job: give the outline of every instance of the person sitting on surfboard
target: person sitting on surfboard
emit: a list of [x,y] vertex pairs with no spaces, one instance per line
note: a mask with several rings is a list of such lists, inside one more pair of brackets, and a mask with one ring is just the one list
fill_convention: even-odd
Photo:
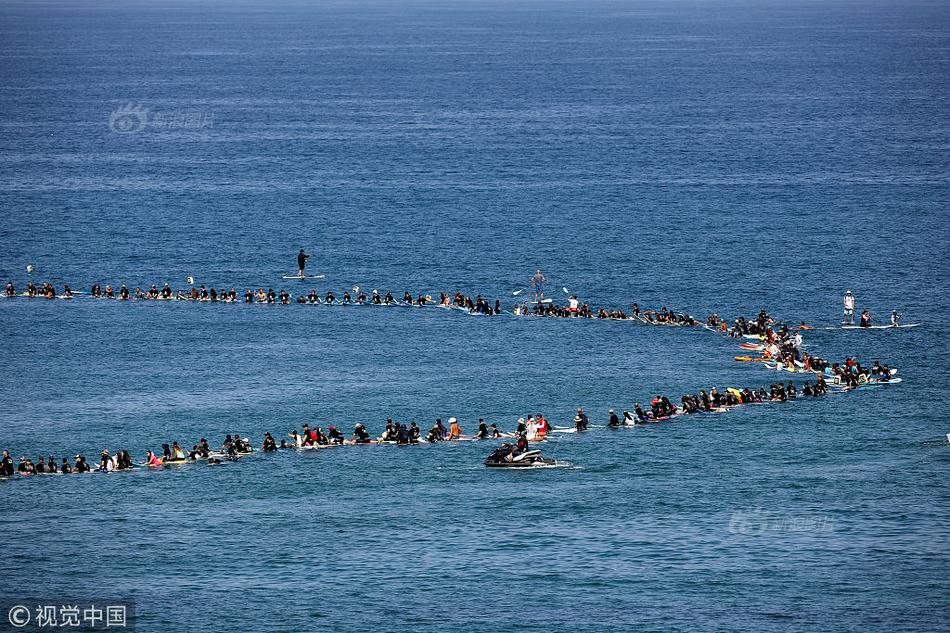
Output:
[[298,275],[302,280],[305,276],[305,270],[306,262],[310,255],[305,253],[305,249],[301,248],[297,256],[297,261],[299,270]]
[[460,425],[455,417],[450,417],[448,421],[450,426],[449,427],[449,433],[448,440],[457,440],[461,438],[462,432]]
[[609,409],[609,418],[608,427],[616,427],[621,426],[621,422],[614,409]]
[[860,318],[860,327],[867,328],[871,326],[871,316],[870,311],[866,309],[862,311]]

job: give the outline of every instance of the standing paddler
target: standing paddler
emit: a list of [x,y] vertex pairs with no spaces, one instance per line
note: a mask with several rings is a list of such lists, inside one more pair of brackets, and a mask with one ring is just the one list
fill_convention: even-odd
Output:
[[536,272],[531,281],[535,291],[535,299],[539,304],[543,299],[543,291],[546,280],[541,270],[537,268]]
[[306,262],[310,255],[304,252],[306,251],[301,247],[297,256],[297,260],[299,271],[298,275],[301,279],[305,278],[305,270]]
[[850,290],[847,290],[843,300],[844,312],[844,316],[847,320],[846,324],[854,325],[854,319],[855,299]]

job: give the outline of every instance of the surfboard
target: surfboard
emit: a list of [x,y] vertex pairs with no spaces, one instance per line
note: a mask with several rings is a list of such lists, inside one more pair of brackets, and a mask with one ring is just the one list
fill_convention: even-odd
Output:
[[282,279],[289,280],[297,280],[320,279],[324,279],[326,276],[322,274],[320,275],[307,275],[303,277],[297,275],[283,276]]

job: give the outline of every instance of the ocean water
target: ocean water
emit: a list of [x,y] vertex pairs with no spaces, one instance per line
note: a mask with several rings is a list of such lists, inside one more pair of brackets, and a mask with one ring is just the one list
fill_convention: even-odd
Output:
[[[950,349],[947,209],[950,202],[950,8],[943,2],[427,1],[357,2],[63,2],[0,4],[0,281],[148,285],[285,288],[479,293],[509,308],[537,266],[558,300],[568,291],[597,305],[671,307],[700,317],[769,311],[781,318],[833,327],[846,288],[882,322],[893,307],[922,327],[901,331],[811,331],[808,350],[833,359],[852,354],[900,367],[901,385],[642,428],[564,436],[541,447],[570,467],[501,473],[481,466],[489,443],[406,447],[376,446],[255,457],[220,467],[1,481],[0,602],[124,598],[136,602],[138,630],[412,631],[553,630],[935,631],[948,629],[948,502]],[[734,360],[736,343],[704,332],[612,322],[472,317],[433,310],[98,302],[0,300],[0,446],[18,457],[130,448],[137,457],[165,442],[285,432],[306,422],[381,430],[386,417],[428,425],[454,414],[469,433],[480,416],[511,430],[518,416],[540,412],[565,425],[581,405],[602,425],[610,408],[717,386],[769,384],[775,375]],[[327,277],[312,284],[284,280],[301,246],[314,253],[309,268]]]

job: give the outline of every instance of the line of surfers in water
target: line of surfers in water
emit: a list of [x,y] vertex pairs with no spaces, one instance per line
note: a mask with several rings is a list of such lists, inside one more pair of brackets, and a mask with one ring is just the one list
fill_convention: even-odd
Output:
[[[394,305],[455,307],[486,315],[502,314],[501,300],[496,300],[493,306],[478,294],[475,299],[460,292],[453,294],[440,291],[438,301],[429,294],[413,296],[409,291],[405,292],[401,301],[397,300],[390,291],[382,295],[377,289],[368,294],[355,286],[352,294],[345,290],[339,298],[331,289],[322,296],[314,290],[296,298],[284,289],[276,291],[272,288],[267,289],[247,290],[241,296],[235,288],[217,290],[203,286],[190,288],[187,292],[180,290],[174,292],[166,282],[160,290],[155,284],[147,290],[137,287],[132,291],[124,284],[115,289],[108,285],[104,287],[97,282],[90,288],[88,295],[96,299],[139,300],[168,300],[234,303],[242,301],[248,303],[289,305],[293,303],[302,304],[359,305]],[[6,297],[71,298],[77,294],[69,285],[64,285],[62,295],[57,295],[54,285],[46,282],[37,287],[31,280],[22,294],[18,294],[15,285],[10,281],[3,292]]]
[[[173,291],[167,282],[160,288],[153,284],[147,291],[138,286],[132,291],[124,284],[115,289],[109,285],[103,286],[96,281],[87,294],[97,299],[138,300],[176,300],[206,302],[261,304],[400,305],[420,307],[429,305],[466,310],[474,314],[497,315],[504,311],[500,300],[496,299],[493,305],[479,294],[474,298],[461,292],[450,293],[440,292],[437,300],[430,294],[413,294],[406,290],[400,302],[390,291],[383,294],[376,290],[367,293],[356,286],[338,296],[331,290],[322,295],[313,290],[296,298],[285,290],[264,289],[246,290],[242,295],[233,287],[218,290],[204,286],[192,287],[187,291]],[[524,302],[514,305],[513,314],[520,316],[539,316],[561,318],[591,318],[621,320],[635,320],[652,325],[679,326],[702,326],[737,338],[748,334],[764,334],[766,326],[760,318],[750,322],[740,316],[731,327],[714,312],[704,323],[687,314],[674,312],[664,307],[660,310],[643,310],[634,302],[629,315],[622,309],[594,308],[571,294],[566,305],[556,304],[550,299],[530,303]],[[24,293],[18,295],[15,285],[10,280],[3,294],[9,297],[20,296],[54,298],[72,298],[76,293],[66,284],[61,295],[57,295],[53,285],[47,282],[37,286],[30,280]],[[803,323],[795,329],[812,329]],[[774,322],[763,310],[767,323]]]
[[[425,435],[414,420],[407,425],[388,419],[382,435],[374,439],[362,423],[356,424],[349,440],[341,430],[330,424],[325,433],[322,427],[304,424],[301,431],[293,430],[279,442],[267,431],[258,451],[273,452],[286,449],[304,450],[346,445],[391,444],[404,445],[450,441],[516,438],[511,453],[512,458],[529,450],[529,442],[543,442],[554,429],[542,413],[518,419],[516,430],[512,433],[501,432],[495,423],[489,424],[479,418],[477,433],[465,436],[457,419],[450,416],[447,428],[439,417]],[[8,451],[4,450],[0,459],[0,477],[12,477],[16,472],[22,476],[34,474],[106,472],[128,470],[143,467],[157,467],[203,461],[211,465],[240,460],[242,456],[256,452],[249,438],[228,434],[218,450],[213,449],[205,437],[186,451],[177,441],[162,445],[162,456],[150,450],[146,451],[144,462],[136,463],[127,449],[112,454],[107,449],[101,452],[98,462],[90,464],[83,455],[76,455],[72,463],[65,457],[59,463],[53,455],[35,462],[23,456],[15,468]],[[630,427],[666,421],[679,416],[713,412],[724,412],[742,405],[795,400],[801,397],[815,397],[827,394],[829,386],[820,374],[813,385],[806,380],[799,391],[793,382],[771,384],[769,389],[729,388],[721,392],[715,387],[682,397],[679,405],[674,405],[667,396],[658,395],[646,405],[636,402],[632,411],[624,410],[619,414],[613,409],[609,410],[608,428]],[[572,427],[555,429],[559,431],[582,432],[589,430],[590,422],[582,408],[577,408]]]
[[810,328],[803,324],[791,329],[785,323],[779,324],[763,309],[754,320],[748,321],[743,317],[739,317],[731,328],[714,314],[708,321],[707,326],[733,338],[756,337],[762,342],[757,344],[745,343],[745,347],[760,354],[759,358],[737,356],[737,360],[758,361],[770,361],[789,371],[800,373],[812,373],[833,378],[836,384],[848,387],[856,387],[869,382],[884,383],[890,381],[895,371],[886,363],[875,361],[871,367],[864,366],[854,357],[849,357],[838,364],[804,351],[801,330]]

